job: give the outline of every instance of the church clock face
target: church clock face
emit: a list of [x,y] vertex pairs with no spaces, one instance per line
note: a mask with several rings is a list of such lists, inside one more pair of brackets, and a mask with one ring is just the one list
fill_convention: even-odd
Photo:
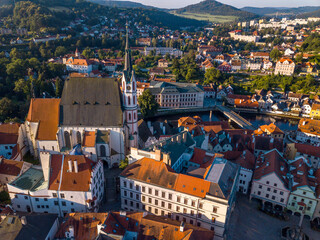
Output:
[[131,87],[129,86],[127,86],[127,90],[131,90]]

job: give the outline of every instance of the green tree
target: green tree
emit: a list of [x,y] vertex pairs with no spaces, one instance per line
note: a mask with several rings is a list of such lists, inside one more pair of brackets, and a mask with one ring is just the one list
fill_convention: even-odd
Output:
[[67,49],[63,46],[58,46],[55,51],[55,56],[57,57],[65,55],[67,53]]
[[59,77],[56,79],[55,86],[55,93],[56,97],[60,98],[62,94],[63,86],[63,82]]
[[13,117],[14,114],[16,113],[17,107],[9,98],[5,97],[0,100],[0,121],[2,121],[2,123],[5,119]]
[[274,48],[270,53],[270,57],[273,61],[277,61],[282,55],[280,51],[276,48]]
[[214,68],[211,68],[207,70],[205,74],[205,84],[214,83],[215,83],[219,82],[221,77],[221,73],[218,69]]
[[125,159],[120,161],[119,168],[123,170],[124,169],[128,166],[129,162],[127,156]]
[[93,58],[94,57],[94,53],[88,46],[87,49],[86,47],[82,53],[83,56],[87,59]]
[[139,96],[138,101],[140,108],[141,113],[143,116],[144,117],[151,117],[155,115],[159,107],[159,105],[156,101],[154,97],[151,93],[147,88],[146,92],[145,90],[141,96]]

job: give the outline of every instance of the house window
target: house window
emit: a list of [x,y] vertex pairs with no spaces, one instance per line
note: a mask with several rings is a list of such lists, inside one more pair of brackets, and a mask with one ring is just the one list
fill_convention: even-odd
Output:
[[260,195],[261,193],[261,191],[257,191],[259,192],[256,194]]
[[136,185],[136,191],[139,191],[139,185]]
[[262,187],[262,185],[259,185],[260,190]]
[[199,206],[200,209],[204,208],[203,207],[203,203],[200,203]]
[[162,192],[162,198],[165,198],[165,192]]
[[213,213],[217,213],[217,207],[213,207]]
[[169,200],[172,200],[172,194],[169,194],[168,196]]
[[104,145],[100,145],[100,156],[102,157],[106,157],[106,149]]
[[62,201],[62,206],[66,206],[66,202],[64,201]]
[[70,136],[69,132],[65,131],[64,134],[66,148],[69,149],[71,148]]
[[188,203],[188,199],[184,199],[184,204],[187,205]]
[[58,205],[58,201],[54,201],[54,205]]
[[158,205],[158,200],[155,200],[155,205]]
[[60,196],[63,200],[65,197],[66,196],[62,193],[60,193]]
[[179,212],[180,211],[180,207],[178,206],[176,206],[176,211]]
[[158,196],[158,190],[155,190],[155,196]]
[[199,222],[197,222],[197,226],[200,227],[201,227],[201,223]]
[[39,198],[35,198],[35,201],[39,201]]
[[170,209],[172,208],[172,204],[170,202],[168,205],[169,210]]
[[142,192],[145,192],[145,187],[143,186],[142,188]]
[[178,195],[177,197],[177,202],[180,202],[181,200],[181,199]]

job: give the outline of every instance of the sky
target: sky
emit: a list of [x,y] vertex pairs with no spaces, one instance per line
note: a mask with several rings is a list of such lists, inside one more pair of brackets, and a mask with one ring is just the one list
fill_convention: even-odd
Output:
[[[223,3],[228,4],[239,8],[242,7],[246,6],[263,7],[288,7],[311,6],[319,6],[320,4],[320,0],[265,0],[217,0]],[[178,8],[182,7],[200,2],[200,0],[129,0],[132,1],[139,2],[146,5],[164,8]]]

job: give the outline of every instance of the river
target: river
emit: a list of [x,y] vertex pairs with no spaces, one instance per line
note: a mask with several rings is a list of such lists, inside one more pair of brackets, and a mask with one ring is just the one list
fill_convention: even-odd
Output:
[[[241,113],[240,115],[252,123],[252,125],[258,128],[259,126],[272,123],[272,121],[276,125],[282,130],[297,130],[298,123],[299,121],[295,119],[290,119],[277,117],[267,116],[269,115],[255,114]],[[191,116],[199,116],[204,121],[209,121],[210,116],[210,112],[198,112],[200,113],[189,114],[191,113],[184,114],[165,116],[167,117],[158,117],[151,120],[156,121],[154,120],[162,121],[167,120],[174,121],[172,122],[177,121],[180,117]],[[211,121],[218,121],[227,120],[227,119],[221,112],[214,111],[212,114]],[[232,125],[236,127],[235,123]]]

